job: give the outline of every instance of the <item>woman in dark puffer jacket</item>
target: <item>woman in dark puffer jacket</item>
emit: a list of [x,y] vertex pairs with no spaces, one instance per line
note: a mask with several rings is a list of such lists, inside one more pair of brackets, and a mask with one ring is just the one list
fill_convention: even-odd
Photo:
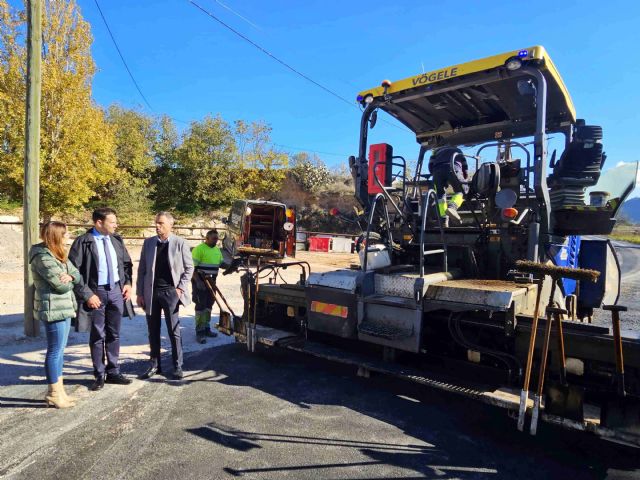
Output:
[[68,259],[63,240],[68,237],[66,224],[51,220],[42,227],[40,235],[43,242],[32,247],[29,254],[29,260],[35,283],[34,316],[44,323],[47,340],[47,350],[45,360],[45,368],[48,386],[48,390],[45,400],[48,406],[59,408],[68,408],[75,405],[75,400],[67,396],[64,388],[62,375],[64,350],[66,346],[70,328],[71,318],[75,316],[77,305],[73,289],[73,285],[81,281],[81,276],[73,264]]

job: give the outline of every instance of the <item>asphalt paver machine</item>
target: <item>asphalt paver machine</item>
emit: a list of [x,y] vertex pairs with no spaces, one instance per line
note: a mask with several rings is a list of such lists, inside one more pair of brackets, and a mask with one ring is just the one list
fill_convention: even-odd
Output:
[[[638,165],[634,164],[602,192],[605,159],[602,128],[577,119],[568,91],[544,48],[536,46],[432,71],[361,92],[357,98],[362,107],[358,155],[348,158],[357,197],[363,208],[361,224],[366,225],[359,243],[361,267],[309,274],[305,267],[297,284],[277,283],[277,272],[288,264],[264,262],[259,268],[248,269],[243,282],[245,313],[234,325],[220,325],[222,330],[246,342],[251,351],[259,344],[278,346],[357,366],[360,373],[382,372],[508,409],[518,418],[517,427],[535,434],[540,421],[586,431],[623,443],[640,446],[640,336],[624,332],[625,306],[618,304],[621,276],[616,252],[604,235],[612,232],[620,206],[635,186]],[[368,145],[368,135],[382,110],[412,132],[418,144],[417,164],[411,166],[386,143]],[[428,160],[448,147],[450,154],[449,174],[457,175],[459,192],[439,190]],[[595,311],[611,315],[611,329],[589,322]],[[445,210],[447,198],[458,194],[462,198],[455,206],[455,223]],[[548,154],[548,137],[561,138],[559,151]],[[259,280],[273,272],[270,282]]]

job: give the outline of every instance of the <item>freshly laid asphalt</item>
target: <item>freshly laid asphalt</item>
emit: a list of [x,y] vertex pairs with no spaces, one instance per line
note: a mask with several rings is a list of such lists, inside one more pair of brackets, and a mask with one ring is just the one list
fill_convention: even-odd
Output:
[[[108,385],[98,393],[87,391],[91,378],[84,374],[65,379],[80,402],[75,408],[66,410],[46,409],[41,402],[44,384],[22,384],[0,388],[0,477],[34,479],[116,478],[149,479],[262,478],[266,479],[459,478],[565,478],[640,478],[640,451],[608,443],[594,437],[542,424],[536,438],[516,431],[515,421],[504,411],[455,396],[386,377],[359,378],[351,368],[277,349],[250,354],[242,344],[230,344],[194,353],[185,359],[186,378],[178,383],[159,376],[147,381],[136,380],[129,386]],[[141,373],[145,365],[141,362],[125,365],[126,374]]]

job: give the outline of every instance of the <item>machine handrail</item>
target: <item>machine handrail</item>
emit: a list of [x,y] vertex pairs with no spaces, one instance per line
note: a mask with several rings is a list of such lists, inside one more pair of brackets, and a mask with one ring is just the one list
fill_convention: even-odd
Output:
[[[424,258],[425,254],[424,247],[424,233],[426,229],[426,222],[428,214],[429,199],[433,196],[434,204],[437,210],[438,201],[436,191],[432,189],[429,189],[424,197],[424,204],[422,212],[420,238],[420,278],[424,277]],[[443,252],[443,271],[448,272],[447,255],[447,247],[444,236],[444,231],[442,223],[442,220],[438,211],[436,211],[436,215],[438,222]]]
[[[510,140],[507,142],[498,142],[486,144],[482,146],[478,149],[475,156],[479,159],[481,151],[488,147],[499,146],[503,144],[508,143],[510,146],[513,145],[521,149],[525,152],[526,156],[526,164],[525,187],[527,206],[531,209],[532,207],[529,193],[530,187],[529,177],[531,173],[531,155],[529,151],[525,146],[526,145],[516,141]],[[479,166],[477,163],[476,168],[476,172]]]
[[[385,186],[381,183],[378,177],[375,173],[378,165],[384,163],[380,161],[376,161],[373,166],[374,178],[375,182],[381,189],[384,196],[386,200],[390,201],[392,205],[396,211],[399,215],[403,216],[402,212],[395,202],[393,200],[387,191]],[[405,185],[405,180],[406,174],[403,177],[403,199],[404,201]],[[404,165],[404,169],[406,173],[406,164],[403,157],[398,157],[403,159]],[[393,161],[391,166],[394,166]],[[399,164],[395,166],[400,166]]]
[[367,228],[364,240],[364,259],[362,268],[365,273],[367,270],[368,258],[369,238],[371,231],[371,226],[373,222],[373,218],[375,211],[376,206],[379,200],[383,201],[384,210],[386,218],[386,224],[388,240],[391,244],[387,246],[392,249],[392,239],[389,220],[388,211],[384,202],[386,199],[384,195],[378,192],[374,198],[371,204],[368,221]]

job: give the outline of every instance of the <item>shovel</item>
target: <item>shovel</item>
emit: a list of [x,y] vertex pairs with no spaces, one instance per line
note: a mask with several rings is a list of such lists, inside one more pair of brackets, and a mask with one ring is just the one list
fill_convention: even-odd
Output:
[[622,429],[635,432],[640,432],[640,403],[637,398],[633,398],[628,395],[625,388],[624,362],[622,346],[622,341],[620,329],[620,318],[619,313],[627,311],[627,307],[619,305],[604,305],[603,310],[612,312],[612,328],[616,366],[616,374],[615,378],[616,390],[615,398],[607,399],[602,406],[601,417],[601,422],[603,426],[610,428]]
[[[211,293],[220,310],[218,326],[216,326],[218,330],[227,335],[233,335],[234,332],[242,333],[241,331],[242,319],[235,314],[229,305],[227,301],[214,281],[215,277],[198,272],[200,275],[203,281]],[[224,303],[226,310],[221,303],[220,298]]]
[[[555,321],[557,332],[558,346],[557,350],[560,363],[560,382],[547,388],[545,410],[549,413],[582,421],[583,415],[583,392],[579,387],[569,386],[566,380],[566,360],[561,315],[567,314],[565,309],[553,307],[556,284],[560,278],[568,278],[587,281],[596,281],[601,272],[592,270],[562,267],[528,261],[517,261],[516,266],[519,271],[552,277],[552,286],[546,311],[546,323],[539,372],[538,384],[534,399],[530,429],[532,435],[536,435],[540,409],[540,405],[544,390],[545,375],[552,327]],[[524,416],[526,409],[528,374],[524,377],[526,381],[521,396],[521,405],[518,425],[521,429],[524,425]],[[528,369],[530,367],[535,341],[536,332],[532,329],[528,355]]]

